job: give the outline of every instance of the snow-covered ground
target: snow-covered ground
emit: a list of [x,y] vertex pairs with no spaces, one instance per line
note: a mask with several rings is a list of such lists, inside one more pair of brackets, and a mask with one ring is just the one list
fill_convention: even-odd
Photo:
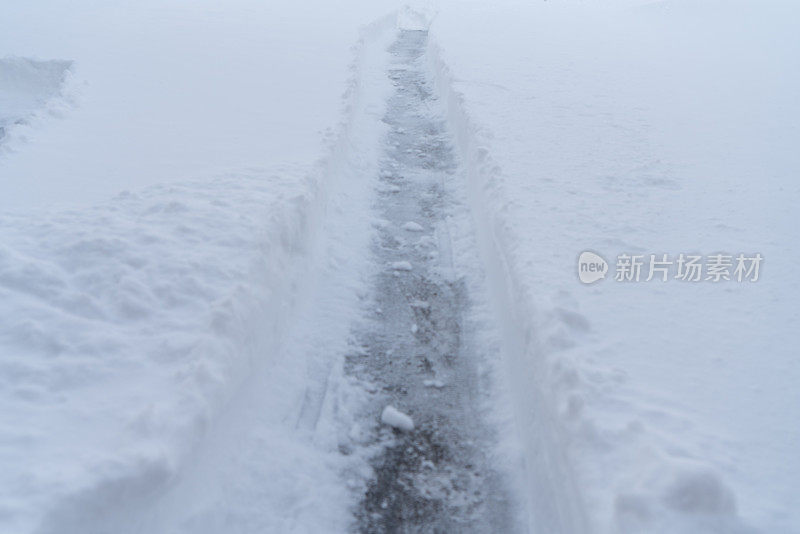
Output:
[[[461,93],[464,101],[453,101],[453,120],[473,158],[476,223],[489,231],[487,257],[506,278],[499,285],[510,293],[497,301],[509,316],[522,353],[508,365],[516,381],[517,418],[534,451],[541,432],[552,432],[557,447],[564,446],[594,531],[724,531],[741,522],[765,532],[800,531],[798,488],[800,465],[798,311],[796,205],[800,202],[798,136],[800,120],[800,51],[794,26],[799,6],[792,2],[673,1],[594,7],[581,2],[471,3],[443,7],[431,30],[441,49],[437,59],[451,69],[442,91]],[[717,254],[762,254],[762,275],[756,283],[614,282],[614,268],[618,254]],[[597,251],[610,263],[611,275],[594,285],[584,286],[577,279],[577,256],[585,250]],[[551,406],[535,407],[542,395]],[[533,491],[548,491],[531,480]]]
[[[372,1],[349,13],[327,4],[227,3],[223,10],[212,3],[153,2],[124,7],[95,1],[68,6],[54,2],[46,4],[5,3],[0,9],[0,41],[5,55],[2,87],[20,104],[11,109],[15,123],[1,142],[0,171],[0,357],[2,389],[0,396],[0,529],[4,532],[80,532],[161,531],[182,527],[198,532],[197,521],[218,532],[214,517],[234,516],[224,503],[230,489],[219,476],[206,493],[186,485],[210,475],[195,470],[195,458],[258,458],[243,471],[273,483],[249,512],[259,509],[258,528],[283,532],[294,522],[311,531],[345,525],[349,516],[336,465],[295,430],[296,412],[315,380],[307,377],[320,353],[307,347],[317,332],[337,331],[333,320],[321,326],[312,310],[333,306],[347,327],[347,298],[357,298],[345,283],[358,275],[347,258],[368,246],[357,238],[369,202],[348,197],[357,188],[347,174],[353,117],[365,107],[357,85],[362,53],[354,54],[361,28],[390,11]],[[6,76],[16,64],[36,66],[52,58],[68,58],[73,69],[60,88],[32,76],[28,101],[17,98],[21,84]],[[261,424],[250,437],[252,456],[224,433],[257,420]],[[334,267],[346,273],[344,286],[322,289],[311,281]],[[290,321],[302,307],[306,317],[295,330]],[[350,213],[335,225],[324,213]],[[161,504],[177,501],[187,505],[169,511]],[[333,253],[326,232],[340,239]],[[254,394],[261,409],[248,413]],[[284,350],[287,337],[293,337],[292,351]]]
[[3,161],[3,207],[100,202],[121,191],[174,180],[209,177],[235,169],[289,162],[313,163],[320,159],[341,118],[342,97],[359,28],[388,13],[389,2],[353,2],[347,11],[324,1],[305,2],[238,0],[223,5],[209,0],[187,3],[174,0],[121,3],[87,0],[73,3],[45,0],[34,3],[4,1],[0,21],[0,56],[73,61],[75,74],[64,91],[81,103],[70,111],[69,120],[49,122],[49,127],[26,131],[27,145]]
[[66,61],[38,61],[25,58],[10,57],[0,60],[0,141],[22,126],[28,124],[42,114],[42,109],[57,115],[57,104],[61,103],[62,87],[65,82],[69,72],[70,63]]
[[[800,48],[796,37],[797,3],[788,1],[542,2],[443,0],[407,9],[392,1],[304,2],[59,2],[3,2],[0,18],[0,532],[341,532],[352,527],[359,489],[370,476],[369,450],[345,453],[375,421],[359,421],[367,394],[342,368],[368,289],[370,240],[375,238],[378,161],[387,126],[382,121],[390,88],[386,52],[398,28],[431,30],[425,61],[464,180],[447,182],[470,212],[453,223],[453,255],[477,305],[469,325],[498,325],[498,332],[469,332],[486,345],[488,423],[500,436],[491,454],[509,478],[520,521],[532,532],[800,532],[800,363],[796,358],[799,288],[792,269],[800,260],[794,221],[800,166]],[[620,254],[762,254],[758,282],[615,282],[616,258]],[[590,249],[610,262],[607,279],[587,286],[577,279],[577,256]],[[424,227],[410,220],[402,231],[416,237]],[[415,431],[398,413],[389,423]],[[398,276],[414,266],[397,263]]]
[[266,359],[290,296],[294,271],[292,259],[301,253],[294,241],[304,236],[310,200],[302,190],[301,169],[286,168],[233,174],[206,182],[178,183],[121,195],[96,207],[51,213],[38,210],[22,216],[1,216],[0,289],[3,305],[0,344],[2,348],[2,498],[7,531],[27,532],[45,515],[45,531],[78,531],[94,515],[132,508],[172,475],[235,385]]

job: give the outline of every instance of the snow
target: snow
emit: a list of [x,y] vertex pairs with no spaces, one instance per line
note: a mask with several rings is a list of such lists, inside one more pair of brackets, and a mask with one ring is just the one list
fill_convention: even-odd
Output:
[[398,261],[396,262],[392,262],[390,266],[393,270],[398,271],[410,271],[414,269],[409,261]]
[[409,432],[414,430],[414,424],[411,417],[392,406],[388,405],[383,409],[381,416],[381,422],[384,424],[403,431]]
[[308,230],[303,221],[310,204],[303,169],[287,167],[226,176],[213,180],[153,187],[120,196],[90,209],[1,216],[0,281],[4,319],[0,326],[3,440],[19,446],[4,448],[0,460],[3,466],[0,499],[7,503],[16,500],[21,482],[26,480],[26,501],[5,515],[6,531],[26,531],[46,512],[44,524],[79,529],[82,514],[91,513],[96,494],[116,506],[114,490],[136,497],[166,482],[181,466],[185,455],[233,389],[264,357],[265,340],[281,322],[280,313],[292,286],[289,264],[300,252],[293,243]]
[[84,0],[67,5],[56,0],[32,3],[4,2],[0,10],[0,55],[72,61],[74,73],[66,90],[80,104],[62,113],[68,120],[48,121],[48,127],[24,132],[33,142],[3,158],[1,208],[23,208],[46,204],[56,206],[87,205],[103,201],[122,191],[177,180],[209,178],[225,172],[280,163],[311,164],[319,160],[335,137],[352,56],[351,48],[358,38],[358,28],[388,13],[390,2],[353,2],[349,10],[323,1],[303,2],[239,0],[225,3],[225,9],[209,0],[188,4],[175,0],[150,0],[123,5]]
[[42,111],[46,110],[49,114],[58,115],[59,111],[58,97],[62,95],[63,88],[69,75],[70,62],[57,60],[39,61],[25,58],[7,57],[0,60],[0,148],[13,137],[21,137],[19,130],[24,130],[23,126],[33,122],[42,115]]
[[404,230],[412,232],[420,232],[424,230],[424,229],[420,224],[413,221],[409,221],[404,224],[403,227]]
[[[485,345],[491,422],[497,427],[498,449],[486,452],[511,476],[522,522],[535,532],[789,532],[800,529],[800,456],[797,280],[798,128],[800,117],[796,3],[699,0],[499,2],[443,0],[409,8],[387,1],[295,2],[145,0],[134,4],[41,1],[4,3],[0,8],[0,481],[0,531],[17,533],[345,531],[369,466],[363,454],[340,454],[340,443],[362,443],[370,423],[357,420],[372,384],[355,384],[341,371],[350,333],[372,271],[367,261],[374,229],[389,224],[372,213],[383,107],[389,89],[382,58],[395,28],[431,30],[427,61],[466,175],[446,185],[469,203],[469,213],[447,214],[454,248],[440,258],[443,276],[477,296],[468,334]],[[613,276],[617,254],[761,253],[764,267],[757,283],[616,282]],[[575,269],[582,252],[608,261],[606,276],[583,285]],[[415,428],[411,417],[386,405],[380,422],[405,431]],[[414,269],[403,260],[387,266],[398,273]],[[402,229],[419,233],[423,226],[409,220]],[[443,389],[445,381],[429,379],[422,386]],[[424,314],[427,302],[408,303]],[[499,333],[479,327],[499,322]]]
[[[323,437],[337,419],[327,413],[325,381],[342,396],[355,395],[335,378],[361,283],[359,262],[368,252],[368,183],[355,181],[377,159],[368,152],[350,155],[343,149],[360,135],[376,143],[382,133],[357,124],[381,109],[382,93],[362,94],[359,85],[370,73],[368,55],[383,46],[375,33],[395,21],[382,20],[361,34],[359,28],[387,12],[376,2],[348,14],[321,2],[317,10],[244,2],[226,4],[224,17],[211,3],[147,2],[125,7],[83,2],[68,9],[54,2],[49,5],[4,4],[0,9],[0,41],[5,54],[72,60],[69,74],[38,75],[69,63],[22,59],[3,60],[30,76],[28,100],[17,98],[12,117],[30,117],[0,144],[0,436],[0,529],[4,532],[218,532],[232,527],[237,532],[344,529],[350,520],[351,492],[344,491],[339,472],[350,465]],[[319,393],[320,430],[312,432],[298,422],[304,402]],[[369,45],[353,48],[360,35]]]
[[[527,470],[520,470],[520,487],[528,492],[527,514],[544,531],[736,532],[749,527],[772,532],[794,532],[800,523],[796,498],[800,471],[798,415],[800,364],[795,356],[798,286],[794,268],[798,261],[793,215],[800,193],[795,179],[798,169],[798,50],[789,21],[798,17],[796,2],[667,1],[651,3],[507,2],[443,4],[430,30],[435,41],[430,61],[464,157],[472,168],[468,185],[496,312],[504,320],[504,366],[513,405],[513,426]],[[617,254],[682,253],[762,253],[764,270],[758,283],[622,283],[612,280]],[[586,250],[600,254],[610,263],[607,279],[585,286],[576,277],[577,257]],[[581,502],[579,511],[562,509],[565,502]],[[586,521],[573,521],[584,510]]]

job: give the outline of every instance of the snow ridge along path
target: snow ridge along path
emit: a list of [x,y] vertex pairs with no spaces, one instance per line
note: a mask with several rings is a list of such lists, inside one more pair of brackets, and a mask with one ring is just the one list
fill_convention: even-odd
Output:
[[365,382],[372,395],[364,420],[378,422],[387,405],[411,416],[413,424],[389,407],[382,427],[373,426],[364,441],[367,446],[378,451],[370,460],[375,474],[367,481],[356,515],[360,532],[426,532],[485,531],[506,532],[514,529],[509,498],[501,474],[492,466],[493,437],[483,418],[479,345],[472,341],[465,317],[474,313],[464,275],[455,272],[448,220],[458,202],[449,189],[450,181],[463,180],[463,172],[456,159],[444,116],[425,71],[426,30],[401,30],[395,43],[389,48],[390,60],[388,75],[394,87],[383,121],[389,126],[384,154],[380,162],[380,180],[376,208],[381,218],[372,251],[376,271],[365,318],[355,329],[355,348],[346,358],[345,372]]

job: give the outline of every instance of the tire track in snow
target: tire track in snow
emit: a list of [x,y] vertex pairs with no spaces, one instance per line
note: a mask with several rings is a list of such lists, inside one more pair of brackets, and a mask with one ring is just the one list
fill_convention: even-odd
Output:
[[486,456],[489,434],[479,419],[475,349],[466,341],[464,316],[470,309],[470,300],[464,280],[454,275],[445,213],[454,202],[442,184],[447,176],[460,172],[443,117],[425,74],[423,58],[427,42],[427,31],[402,30],[389,51],[391,59],[388,75],[394,86],[383,120],[389,128],[381,170],[377,211],[383,219],[373,250],[374,261],[380,266],[374,280],[372,303],[374,312],[354,332],[359,346],[346,359],[346,372],[376,385],[374,418],[385,405],[392,405],[414,417],[414,429],[409,432],[384,426],[375,432],[373,443],[381,446],[371,462],[374,471],[355,515],[360,532],[509,531],[511,521],[506,493]]

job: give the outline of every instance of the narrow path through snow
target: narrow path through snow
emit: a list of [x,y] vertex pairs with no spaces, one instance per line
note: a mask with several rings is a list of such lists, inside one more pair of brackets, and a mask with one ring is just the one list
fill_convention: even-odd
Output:
[[423,58],[427,40],[426,31],[401,31],[397,40],[390,48],[391,60],[388,75],[394,86],[383,121],[390,127],[381,164],[378,207],[379,214],[384,220],[373,248],[373,258],[377,264],[370,313],[357,328],[358,347],[347,357],[346,372],[376,385],[373,409],[385,424],[374,437],[382,446],[372,461],[374,472],[356,514],[361,532],[403,532],[508,531],[509,516],[505,493],[485,454],[488,434],[479,417],[474,349],[465,342],[463,317],[471,305],[464,279],[454,274],[446,216],[447,207],[455,201],[444,186],[444,178],[459,172],[444,118],[425,74]]

